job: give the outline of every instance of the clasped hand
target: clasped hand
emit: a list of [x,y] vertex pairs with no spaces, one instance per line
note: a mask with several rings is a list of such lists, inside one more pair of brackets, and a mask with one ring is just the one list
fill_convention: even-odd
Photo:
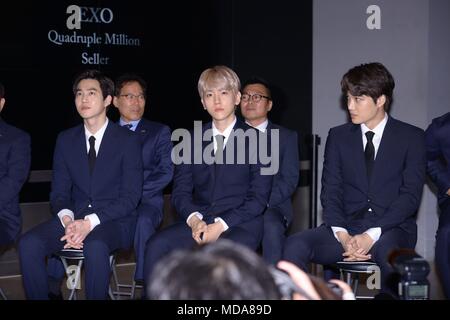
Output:
[[64,246],[64,249],[70,248],[79,249],[83,248],[83,242],[86,237],[90,231],[90,220],[84,220],[80,219],[76,220],[70,222],[66,224],[65,231],[65,235],[59,240],[67,242]]
[[341,243],[344,249],[343,257],[344,255],[344,261],[363,261],[371,259],[371,254],[367,254],[370,250],[374,243],[373,239],[366,233],[364,233],[353,236],[348,235],[340,237]]
[[202,220],[198,219],[197,217],[193,217],[194,221],[190,225],[192,232],[192,236],[195,241],[199,244],[203,244],[213,242],[217,240],[223,231],[223,225],[219,221],[208,225]]

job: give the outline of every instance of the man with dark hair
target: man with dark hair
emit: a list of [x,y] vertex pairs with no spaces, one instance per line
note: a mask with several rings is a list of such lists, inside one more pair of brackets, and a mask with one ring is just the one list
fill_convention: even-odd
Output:
[[[22,225],[22,220],[19,205],[19,193],[28,176],[30,166],[31,158],[30,136],[25,132],[8,124],[0,118],[0,246],[5,246],[15,242],[20,233]],[[5,89],[2,83],[0,83],[0,114],[5,104]]]
[[144,256],[146,243],[150,237],[156,230],[160,224],[163,218],[163,191],[172,179],[173,173],[173,165],[171,159],[171,155],[172,145],[170,127],[157,122],[146,120],[143,116],[147,99],[147,83],[139,76],[135,74],[124,74],[117,79],[115,85],[115,96],[113,100],[113,104],[119,111],[121,116],[119,124],[139,134],[141,140],[142,146],[144,173],[144,181],[142,197],[137,209],[138,216],[134,241],[134,245],[136,260],[136,268],[134,277],[135,281],[143,281]]
[[450,112],[432,120],[425,134],[426,139],[427,155],[427,170],[428,174],[438,189],[438,201],[440,209],[439,224],[436,236],[435,258],[436,264],[443,287],[446,298],[450,300]]
[[424,134],[423,130],[395,119],[387,114],[385,109],[392,100],[392,93],[395,85],[391,73],[380,63],[370,63],[354,67],[345,74],[341,82],[342,92],[347,98],[347,104],[352,123],[345,124],[331,129],[327,139],[324,158],[321,199],[323,208],[323,224],[317,228],[301,232],[288,238],[284,252],[284,258],[295,263],[306,271],[309,262],[327,265],[343,260],[350,261],[363,261],[371,259],[379,265],[381,270],[381,289],[383,293],[395,294],[397,284],[393,278],[394,271],[387,261],[390,251],[397,248],[414,248],[417,240],[417,228],[415,216],[419,206],[425,177],[426,156]]
[[19,244],[20,261],[26,297],[30,299],[48,299],[49,287],[45,261],[47,257],[64,248],[83,249],[85,261],[85,289],[87,299],[106,299],[108,294],[110,271],[109,254],[115,250],[132,246],[136,220],[136,207],[142,195],[142,154],[139,136],[109,121],[106,115],[107,108],[111,103],[114,90],[113,82],[102,73],[96,70],[86,70],[75,79],[73,88],[76,108],[84,123],[59,134],[56,144],[53,161],[52,190],[50,196],[51,208],[56,217],[37,226],[21,237]]
[[262,79],[255,77],[246,82],[243,87],[240,106],[242,115],[245,119],[246,123],[262,132],[267,133],[269,139],[273,136],[270,134],[277,130],[277,134],[270,140],[272,144],[277,144],[279,166],[278,171],[274,176],[272,184],[272,189],[267,209],[264,214],[264,230],[262,242],[262,251],[264,259],[267,263],[274,265],[281,259],[285,240],[285,233],[292,220],[293,212],[291,197],[295,191],[297,186],[299,175],[299,159],[298,152],[297,133],[281,126],[273,123],[268,118],[268,112],[273,108],[273,102],[270,88],[268,83]]
[[214,243],[202,246],[193,250],[177,250],[160,260],[155,267],[147,287],[147,298],[157,300],[246,300],[271,300],[280,298],[280,293],[269,270],[261,258],[253,251],[243,246],[225,239],[221,239]]

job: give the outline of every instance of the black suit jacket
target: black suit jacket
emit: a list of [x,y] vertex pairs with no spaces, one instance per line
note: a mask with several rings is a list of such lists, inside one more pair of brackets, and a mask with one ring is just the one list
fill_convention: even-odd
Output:
[[0,118],[0,223],[7,234],[1,237],[13,241],[17,238],[21,230],[22,222],[19,205],[19,193],[28,176],[30,167],[31,157],[30,136],[25,132],[8,124]]
[[[291,198],[297,187],[299,176],[299,158],[297,133],[293,131],[273,123],[269,121],[267,132],[270,135],[271,130],[277,129],[279,133],[279,172],[273,177],[272,189],[269,201],[269,208],[273,208],[278,209],[285,218],[288,225],[292,220],[293,211]],[[273,144],[272,146],[272,155],[273,153]]]
[[[321,198],[323,209],[323,218],[326,225],[346,228],[352,234],[361,233],[372,227],[381,227],[383,232],[395,227],[400,227],[415,237],[417,230],[415,215],[420,203],[425,177],[426,158],[424,133],[421,129],[389,117],[384,131],[375,162],[370,183],[367,178],[361,130],[360,126],[350,123],[330,129],[326,144],[322,180],[322,189]],[[368,208],[372,208],[372,212],[368,212]]]

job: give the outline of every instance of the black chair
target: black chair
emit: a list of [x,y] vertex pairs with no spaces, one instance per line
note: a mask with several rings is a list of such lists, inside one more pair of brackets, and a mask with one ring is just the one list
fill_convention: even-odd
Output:
[[[77,300],[77,292],[81,287],[81,272],[84,260],[84,255],[82,249],[64,249],[54,254],[60,258],[64,266],[65,271],[68,278],[67,281],[67,286],[70,291],[69,295],[68,300]],[[110,285],[109,290],[109,296],[112,300],[116,300]],[[114,254],[111,254],[109,258],[110,258],[110,265],[113,269],[114,259]],[[77,261],[77,265],[69,264],[69,261]]]
[[371,261],[340,261],[331,266],[339,271],[341,280],[346,282],[352,289],[354,293],[356,299],[373,299],[373,296],[358,295],[359,278],[361,274],[372,274],[380,271],[379,266],[375,262]]

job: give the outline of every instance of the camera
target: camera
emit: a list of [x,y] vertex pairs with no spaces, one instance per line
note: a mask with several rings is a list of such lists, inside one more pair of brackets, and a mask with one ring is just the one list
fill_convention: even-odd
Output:
[[[280,292],[282,300],[291,300],[294,293],[299,293],[308,300],[314,300],[306,291],[301,288],[296,284],[294,282],[289,275],[285,272],[274,267],[270,267],[269,270]],[[337,297],[342,297],[343,293],[342,289],[338,285],[334,283],[327,282],[325,283],[329,290],[333,292]]]
[[422,257],[413,250],[407,249],[399,249],[392,253],[389,260],[396,271],[399,274],[400,278],[398,285],[398,292],[401,299],[406,300],[422,300],[429,299],[429,282],[427,279],[430,269],[429,263]]

